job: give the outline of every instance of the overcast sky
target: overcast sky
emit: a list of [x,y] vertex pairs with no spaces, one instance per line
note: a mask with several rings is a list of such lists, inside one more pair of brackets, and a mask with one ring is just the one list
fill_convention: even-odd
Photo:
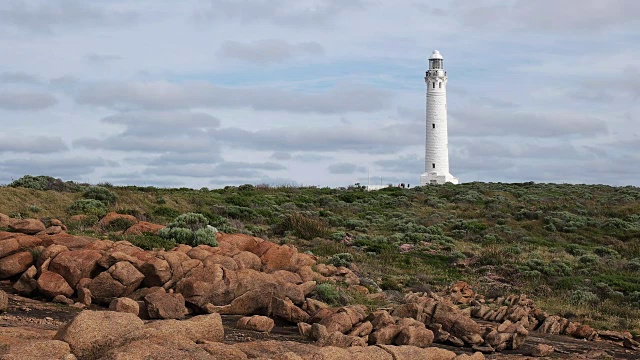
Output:
[[424,73],[431,50],[440,49],[449,78],[448,93],[450,160],[452,174],[463,181],[603,183],[640,186],[640,0],[442,0],[438,1],[398,0],[2,0],[0,8],[0,184],[25,175],[48,175],[82,182],[164,186],[217,187],[250,183],[343,186],[357,182],[386,182],[418,184],[424,168],[425,95]]

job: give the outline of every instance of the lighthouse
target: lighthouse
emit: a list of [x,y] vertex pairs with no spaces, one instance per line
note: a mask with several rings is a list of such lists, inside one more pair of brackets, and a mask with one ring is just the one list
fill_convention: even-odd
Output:
[[450,174],[449,169],[448,144],[447,113],[446,87],[448,78],[443,66],[443,58],[438,50],[434,50],[429,60],[429,68],[426,72],[425,80],[427,88],[426,91],[426,135],[425,158],[425,172],[421,176],[421,185],[440,184],[444,184],[450,182],[454,184],[458,184],[458,179]]

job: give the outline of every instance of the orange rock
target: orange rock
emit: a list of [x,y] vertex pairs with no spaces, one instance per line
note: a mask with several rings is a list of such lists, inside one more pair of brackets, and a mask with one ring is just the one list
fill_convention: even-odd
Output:
[[165,226],[144,221],[140,221],[128,228],[124,233],[126,235],[132,235],[151,234],[156,235],[160,229],[164,228]]
[[135,216],[123,214],[119,214],[115,212],[108,212],[99,222],[99,224],[104,227],[108,226],[113,222],[119,219],[121,219],[129,221],[135,224],[139,221],[134,217]]
[[9,224],[9,228],[13,230],[24,234],[33,235],[45,230],[45,226],[40,220],[34,219],[22,219],[20,220],[16,220]]

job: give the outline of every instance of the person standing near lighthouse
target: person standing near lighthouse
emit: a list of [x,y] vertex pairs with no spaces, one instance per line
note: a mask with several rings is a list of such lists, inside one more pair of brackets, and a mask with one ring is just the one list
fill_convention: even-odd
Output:
[[460,180],[449,173],[448,142],[446,86],[448,78],[446,72],[443,67],[443,58],[438,50],[434,50],[429,60],[429,69],[426,73],[425,80],[427,88],[426,95],[426,135],[425,158],[425,173],[421,175],[421,185],[442,184],[449,182],[457,185]]

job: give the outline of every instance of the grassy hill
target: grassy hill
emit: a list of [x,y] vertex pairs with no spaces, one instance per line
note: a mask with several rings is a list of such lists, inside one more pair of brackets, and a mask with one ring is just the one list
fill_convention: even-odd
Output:
[[[375,192],[367,192],[357,188],[346,189],[274,187],[246,185],[221,189],[164,189],[149,187],[115,187],[103,184],[118,197],[106,210],[135,215],[138,219],[166,224],[183,212],[199,212],[221,231],[246,233],[266,237],[273,241],[292,244],[321,256],[350,252],[361,272],[384,289],[412,289],[439,288],[457,280],[465,280],[485,293],[495,295],[525,292],[546,310],[601,328],[640,331],[640,188],[597,185],[468,183],[460,185],[429,186],[410,189],[390,188]],[[73,203],[82,198],[87,186],[52,180],[41,182],[25,182],[14,184],[27,187],[0,187],[0,212],[15,217],[55,217],[67,222],[73,232],[93,233],[98,211],[80,224],[68,220],[74,212]],[[154,239],[126,238],[142,246],[155,246]]]

